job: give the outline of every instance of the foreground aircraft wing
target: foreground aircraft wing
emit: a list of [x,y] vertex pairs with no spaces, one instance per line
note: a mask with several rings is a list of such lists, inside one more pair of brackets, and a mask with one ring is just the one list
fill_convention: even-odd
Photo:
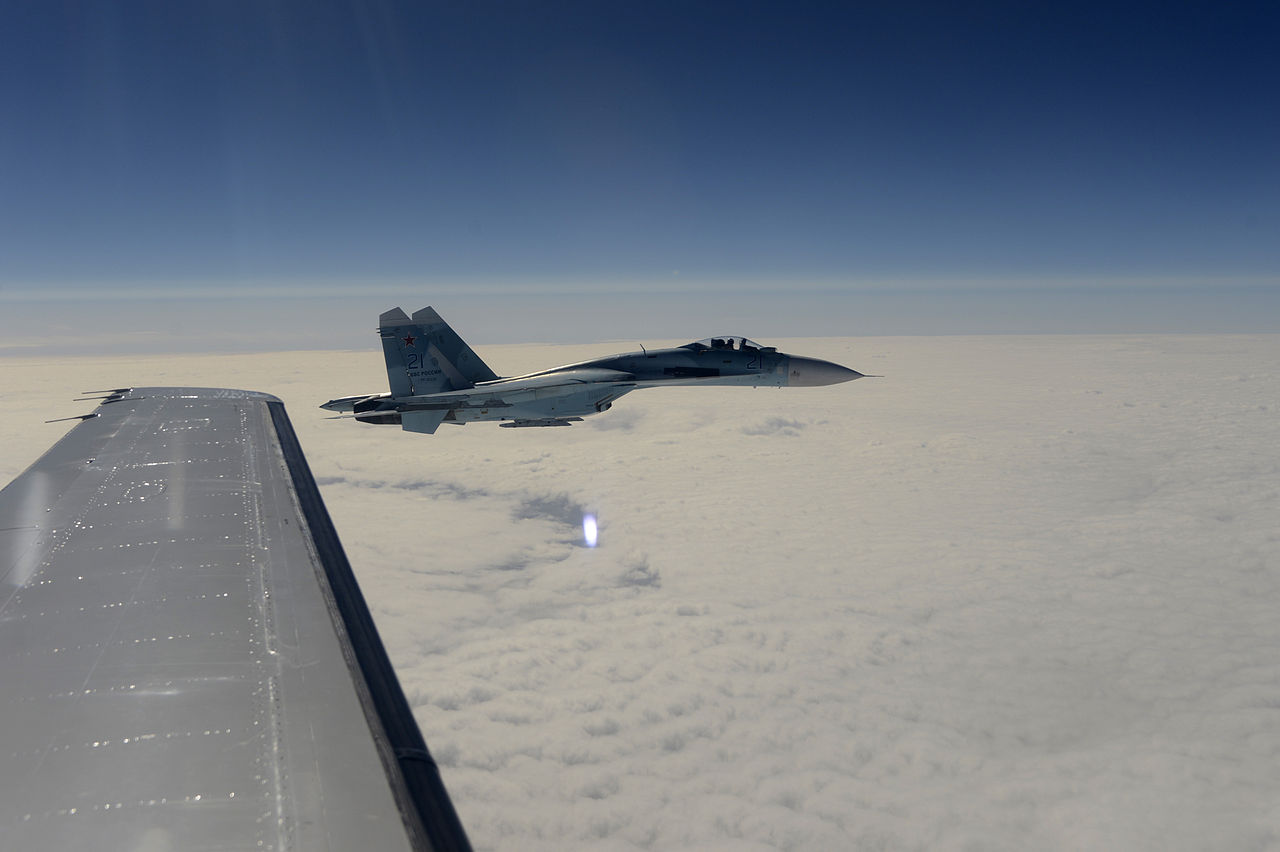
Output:
[[468,842],[397,681],[280,400],[264,394],[219,389],[140,388],[115,392],[0,495],[0,849],[205,850],[396,850],[469,849]]

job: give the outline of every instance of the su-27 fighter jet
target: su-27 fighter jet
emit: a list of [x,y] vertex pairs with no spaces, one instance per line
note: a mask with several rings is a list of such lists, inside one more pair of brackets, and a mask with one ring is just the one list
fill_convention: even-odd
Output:
[[474,421],[500,421],[502,427],[568,426],[586,416],[606,411],[621,396],[639,388],[685,385],[799,386],[804,387],[834,384],[864,377],[861,373],[827,361],[789,355],[739,336],[713,337],[675,348],[648,350],[609,356],[510,378],[499,378],[430,306],[408,316],[398,307],[381,314],[379,325],[391,392],[340,397],[319,406],[330,411],[345,412],[364,423],[401,425],[404,430],[432,434],[442,422],[462,425]]

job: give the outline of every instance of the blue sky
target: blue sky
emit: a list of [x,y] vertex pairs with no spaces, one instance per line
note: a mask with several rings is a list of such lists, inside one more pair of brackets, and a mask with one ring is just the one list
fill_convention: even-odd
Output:
[[[167,300],[336,300],[368,317],[396,302],[485,314],[514,293],[523,312],[590,304],[607,320],[638,295],[663,302],[663,313],[716,319],[726,294],[746,300],[729,314],[784,334],[1087,330],[1277,330],[1280,313],[1280,68],[1274,4],[546,3],[119,2],[7,4],[0,16],[0,301],[13,319],[48,297],[129,301],[137,318],[179,309]],[[528,340],[573,336],[550,329]]]

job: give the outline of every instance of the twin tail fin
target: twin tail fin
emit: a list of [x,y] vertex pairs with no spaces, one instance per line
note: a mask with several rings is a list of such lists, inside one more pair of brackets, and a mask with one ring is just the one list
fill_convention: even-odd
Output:
[[498,377],[440,316],[432,307],[425,307],[409,317],[398,307],[380,314],[379,331],[383,346],[392,397],[414,396],[469,388],[480,382],[494,380]]

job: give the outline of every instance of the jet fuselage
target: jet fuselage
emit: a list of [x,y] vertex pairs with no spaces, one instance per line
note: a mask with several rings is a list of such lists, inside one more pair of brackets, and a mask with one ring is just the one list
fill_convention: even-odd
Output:
[[818,386],[861,378],[863,374],[828,361],[789,355],[738,336],[709,338],[679,347],[623,353],[508,378],[498,378],[430,307],[408,318],[398,308],[382,315],[381,331],[392,393],[345,396],[321,405],[330,411],[351,412],[362,422],[397,424],[410,431],[434,432],[441,422],[503,421],[503,426],[562,426],[608,409],[617,398],[639,388],[676,385]]

